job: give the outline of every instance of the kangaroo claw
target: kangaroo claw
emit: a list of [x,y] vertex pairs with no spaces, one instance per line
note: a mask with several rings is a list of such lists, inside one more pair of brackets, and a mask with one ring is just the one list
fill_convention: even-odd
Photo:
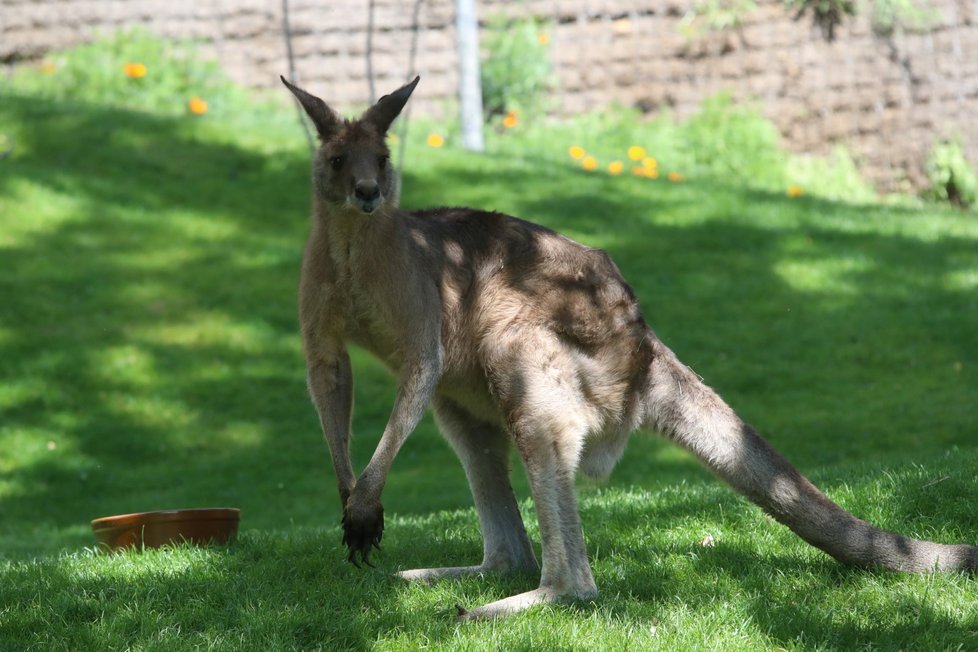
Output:
[[344,532],[342,542],[349,549],[348,561],[360,568],[360,561],[373,569],[374,565],[369,561],[369,553],[374,548],[381,551],[380,542],[383,535],[384,523],[382,506],[378,503],[374,509],[369,512],[345,510],[342,523]]

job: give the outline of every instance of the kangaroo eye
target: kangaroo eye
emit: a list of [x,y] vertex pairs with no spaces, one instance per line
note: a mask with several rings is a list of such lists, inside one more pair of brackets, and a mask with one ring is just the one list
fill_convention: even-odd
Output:
[[342,167],[345,159],[341,156],[331,157],[329,161],[331,168],[335,171],[339,171]]
[[378,157],[378,164],[381,168],[385,168],[389,160],[389,156],[385,155],[382,155]]

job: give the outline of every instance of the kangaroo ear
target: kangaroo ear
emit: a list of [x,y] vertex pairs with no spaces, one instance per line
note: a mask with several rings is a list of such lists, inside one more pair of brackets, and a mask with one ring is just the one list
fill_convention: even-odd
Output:
[[322,141],[328,140],[342,124],[342,118],[321,99],[292,84],[280,75],[281,82],[292,92],[314,124]]
[[394,120],[399,115],[420,79],[417,75],[414,80],[391,93],[380,98],[375,105],[369,108],[362,116],[361,120],[372,124],[382,133],[386,132]]

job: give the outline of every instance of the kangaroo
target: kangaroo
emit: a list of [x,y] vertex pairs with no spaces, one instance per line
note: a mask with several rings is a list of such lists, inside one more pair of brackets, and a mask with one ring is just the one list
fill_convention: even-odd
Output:
[[[439,428],[462,462],[471,489],[484,541],[483,558],[479,565],[401,571],[400,577],[418,582],[485,572],[540,572],[539,588],[458,613],[466,619],[508,615],[536,604],[598,595],[587,556],[573,483],[577,471],[606,478],[622,455],[631,431],[651,429],[690,451],[723,480],[805,540],[845,564],[912,572],[976,570],[978,548],[912,539],[874,527],[837,506],[779,454],[669,350],[646,323],[634,293],[608,255],[541,226],[506,215],[466,208],[439,208],[410,212],[400,210],[385,134],[419,82],[419,78],[385,96],[355,120],[344,120],[322,100],[281,78],[310,117],[321,141],[312,161],[312,224],[301,268],[299,315],[310,390],[331,455],[343,510],[343,542],[357,567],[381,540],[384,524],[381,494],[398,451],[430,405]],[[389,421],[367,467],[355,477],[349,454],[353,377],[346,344],[355,343],[376,355],[397,377],[397,391]],[[542,569],[538,565],[509,480],[509,450],[515,443],[530,481],[542,542]]]

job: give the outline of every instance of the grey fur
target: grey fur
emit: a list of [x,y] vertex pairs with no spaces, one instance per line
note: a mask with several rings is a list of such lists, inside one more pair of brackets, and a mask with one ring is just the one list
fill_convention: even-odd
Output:
[[[406,580],[428,580],[486,571],[533,570],[537,564],[510,485],[507,450],[515,442],[527,471],[538,516],[543,553],[540,588],[460,613],[466,618],[493,617],[552,600],[595,597],[597,590],[586,555],[574,488],[575,472],[606,476],[620,458],[631,431],[644,427],[655,430],[692,452],[726,482],[812,544],[846,564],[906,571],[978,569],[978,549],[965,545],[947,545],[906,538],[862,522],[829,500],[768,444],[668,349],[646,324],[634,294],[607,255],[540,226],[508,216],[462,208],[406,212],[399,209],[384,135],[418,80],[379,100],[360,120],[342,121],[322,100],[288,84],[315,123],[323,141],[313,160],[313,215],[300,281],[299,310],[310,391],[331,453],[344,513],[344,539],[354,563],[366,560],[383,533],[382,490],[396,454],[429,405],[463,465],[473,493],[485,544],[481,565],[401,572]],[[396,375],[398,389],[391,416],[370,462],[357,478],[348,457],[353,377],[345,345],[355,343],[374,353]]]

